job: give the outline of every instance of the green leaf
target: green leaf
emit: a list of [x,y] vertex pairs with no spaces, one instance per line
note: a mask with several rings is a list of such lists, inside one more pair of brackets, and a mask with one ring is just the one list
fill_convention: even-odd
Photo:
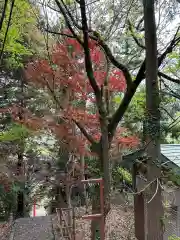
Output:
[[12,141],[21,140],[27,138],[30,134],[32,132],[22,125],[16,124],[14,124],[10,129],[4,132],[0,133],[0,142]]
[[115,104],[120,104],[122,99],[122,97],[118,95],[119,96],[115,96],[113,99],[113,102],[117,103]]

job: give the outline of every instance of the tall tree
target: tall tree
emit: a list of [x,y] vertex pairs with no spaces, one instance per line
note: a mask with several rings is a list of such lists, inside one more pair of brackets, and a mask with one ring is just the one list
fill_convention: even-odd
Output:
[[[2,107],[4,108],[11,105],[16,104],[20,106],[24,106],[25,99],[29,93],[24,83],[22,73],[22,68],[26,60],[36,53],[38,48],[38,54],[41,54],[41,50],[45,45],[42,35],[37,27],[37,21],[35,16],[37,12],[34,6],[27,0],[23,0],[21,1],[17,0],[14,5],[14,1],[5,1],[4,8],[2,15],[3,20],[1,25],[0,38],[2,43],[0,47],[0,57],[1,65],[0,70],[1,80],[1,93]],[[24,216],[25,211],[24,192],[23,194],[24,184],[24,158],[23,160],[24,152],[25,139],[21,133],[16,132],[14,136],[12,132],[16,129],[15,128],[12,122],[12,118],[7,117],[5,113],[2,117],[3,125],[4,129],[8,129],[12,136],[7,139],[2,135],[1,143],[9,142],[11,146],[19,144],[16,152],[17,160],[17,166],[16,173],[19,184],[23,185],[23,187],[17,194],[17,211],[16,216],[20,217]],[[23,119],[23,113],[20,109],[19,114],[19,119]],[[32,32],[36,32],[36,36],[32,35]],[[26,97],[25,94],[25,88],[26,90]]]
[[159,181],[161,173],[160,164],[160,118],[159,101],[160,103],[158,84],[158,69],[157,46],[156,29],[154,8],[155,0],[143,0],[144,9],[144,19],[145,35],[146,57],[146,116],[147,119],[146,124],[146,142],[147,146],[146,151],[147,151],[148,161],[147,180],[152,183],[149,190],[147,194],[148,198],[147,209],[147,222],[148,240],[156,239],[159,240],[163,240],[163,225],[162,227],[163,210],[161,192],[161,188],[159,185]]

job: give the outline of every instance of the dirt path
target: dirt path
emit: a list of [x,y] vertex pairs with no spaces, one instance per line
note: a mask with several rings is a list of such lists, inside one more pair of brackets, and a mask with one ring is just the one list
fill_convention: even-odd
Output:
[[53,233],[51,217],[45,216],[41,217],[23,218],[16,220],[13,230],[13,233],[11,239],[8,240],[55,240],[54,234]]

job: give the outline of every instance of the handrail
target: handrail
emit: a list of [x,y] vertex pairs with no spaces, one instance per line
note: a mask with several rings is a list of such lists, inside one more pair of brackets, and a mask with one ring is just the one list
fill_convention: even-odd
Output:
[[[58,221],[60,226],[58,227],[60,227],[62,238],[64,234],[63,231],[63,229],[66,229],[68,236],[69,240],[71,240],[71,235],[72,235],[70,230],[72,227],[73,226],[69,226],[67,219],[67,217],[65,213],[65,211],[67,212],[68,210],[68,212],[72,210],[71,208],[56,208],[57,218],[58,216]],[[65,227],[62,227],[62,223],[64,220]]]

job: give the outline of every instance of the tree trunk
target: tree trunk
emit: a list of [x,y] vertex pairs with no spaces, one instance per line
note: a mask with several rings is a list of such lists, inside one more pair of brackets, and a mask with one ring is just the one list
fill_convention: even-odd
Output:
[[[23,190],[24,184],[22,180],[21,179],[24,174],[23,167],[24,167],[23,160],[23,149],[20,149],[20,152],[18,154],[17,173],[17,176],[21,177],[20,178],[21,189],[22,190],[18,191],[17,196],[17,203],[16,218],[19,218],[24,217],[25,211],[24,193]],[[23,183],[23,187],[22,185]]]
[[154,180],[160,177],[160,167],[156,166],[160,164],[160,128],[159,95],[158,82],[157,75],[158,71],[157,58],[157,47],[156,30],[154,8],[154,0],[143,0],[144,6],[144,15],[145,33],[146,55],[146,110],[147,118],[146,137],[148,161],[147,180],[149,182],[154,181],[148,190],[147,191],[147,200],[151,202],[147,204],[147,218],[148,240],[162,240],[163,238],[162,224],[161,222],[163,214],[163,210],[161,193],[161,189],[158,185],[158,181],[155,181]]
[[[100,221],[96,220],[92,220],[91,225],[91,240],[97,240],[97,236],[101,235],[100,234]],[[100,213],[100,199],[98,197],[98,193],[99,189],[97,189],[97,190],[93,196],[92,201],[92,212],[93,214],[97,214]]]
[[[134,211],[135,229],[135,235],[138,240],[145,240],[145,210],[144,197],[143,193],[139,194],[135,194],[134,197]],[[137,178],[137,166],[135,163],[133,166],[132,172],[133,190],[135,192],[139,191],[137,189],[136,176]]]
[[[18,182],[19,181],[21,188],[19,192],[18,190],[17,197],[17,207],[16,216],[17,218],[24,217],[25,215],[25,198],[24,194],[25,184],[25,180],[24,175],[25,177],[24,168],[24,161],[23,157],[24,151],[24,139],[22,138],[19,142],[19,149],[17,155],[18,155],[17,170],[17,175],[19,178]],[[19,76],[20,80],[20,91],[19,100],[21,109],[19,109],[19,119],[20,121],[23,120],[23,108],[25,107],[24,96],[24,81],[22,77],[22,70],[20,69],[18,69],[17,74]]]
[[101,124],[101,131],[102,135],[101,142],[101,166],[102,164],[101,168],[104,182],[104,212],[105,216],[107,215],[110,209],[110,200],[111,182],[110,169],[109,152],[109,147],[108,130],[108,124],[107,120],[104,120]]
[[138,195],[135,195],[134,198],[134,208],[135,224],[135,235],[138,240],[145,240],[145,210],[144,197],[142,193]]
[[[111,179],[110,175],[111,173],[110,169],[109,152],[109,146],[108,131],[108,127],[107,129],[108,124],[106,120],[102,120],[101,123],[101,133],[102,133],[100,149],[99,157],[100,161],[100,167],[102,175],[104,182],[104,221],[110,209],[110,199],[111,183]],[[99,193],[99,188],[97,188],[95,194],[95,195],[92,200],[92,213],[100,213],[100,196],[98,199]],[[99,227],[100,226],[97,221],[93,220],[91,226],[91,240],[96,240],[97,234],[99,237],[100,232]],[[98,203],[99,201],[99,205]]]

